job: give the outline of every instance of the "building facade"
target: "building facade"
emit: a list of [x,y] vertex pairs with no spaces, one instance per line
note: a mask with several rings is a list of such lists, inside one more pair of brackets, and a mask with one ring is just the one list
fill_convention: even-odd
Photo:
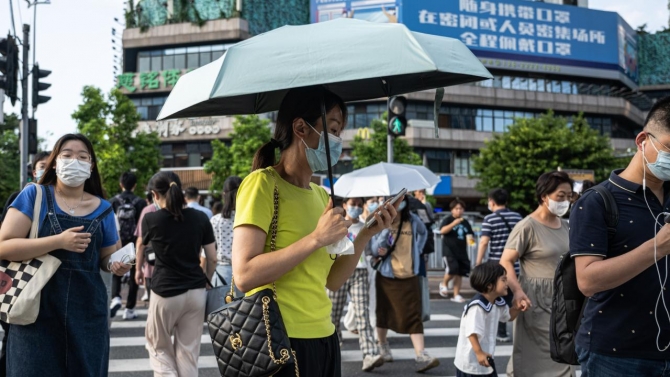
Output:
[[[397,0],[307,0],[291,2],[294,9],[278,9],[271,26],[257,13],[273,11],[255,1],[242,1],[243,9],[225,8],[235,17],[210,19],[201,26],[190,23],[161,23],[161,18],[143,18],[155,23],[124,30],[124,70],[116,85],[134,101],[142,117],[139,131],[155,131],[161,138],[165,168],[174,170],[204,191],[210,186],[202,165],[212,157],[211,139],[229,140],[232,124],[231,117],[214,117],[156,122],[155,118],[177,79],[185,73],[221,57],[229,46],[282,23],[320,22],[342,17],[353,17],[375,22],[401,22],[413,31],[446,36],[461,39],[494,75],[494,79],[470,85],[448,87],[438,116],[439,138],[434,138],[433,91],[407,94],[409,126],[405,138],[432,171],[443,176],[443,182],[435,192],[439,204],[444,205],[455,196],[465,199],[472,210],[476,209],[483,194],[475,190],[476,180],[473,176],[472,158],[496,132],[503,132],[516,118],[535,117],[551,108],[556,114],[568,117],[583,113],[592,127],[611,138],[613,147],[623,155],[634,148],[634,136],[641,128],[646,112],[652,106],[654,96],[639,89],[638,38],[632,29],[618,14],[587,9],[587,1],[463,0],[454,1],[428,0],[401,1]],[[352,170],[351,143],[356,135],[366,135],[371,120],[380,118],[386,110],[386,100],[349,103],[348,126],[344,133],[344,154],[336,169],[337,174]],[[153,1],[139,3],[147,13]]]

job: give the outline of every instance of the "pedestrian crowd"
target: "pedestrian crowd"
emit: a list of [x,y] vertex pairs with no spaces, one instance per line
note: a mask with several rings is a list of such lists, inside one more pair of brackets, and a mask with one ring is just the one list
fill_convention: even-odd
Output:
[[[456,198],[449,205],[449,213],[440,220],[422,189],[389,204],[386,197],[349,197],[337,202],[310,180],[314,173],[339,160],[348,109],[338,96],[302,88],[289,91],[281,104],[272,139],[257,150],[251,172],[246,178],[228,177],[221,188],[221,201],[207,208],[197,187],[183,187],[179,175],[166,170],[154,174],[145,188],[138,188],[135,173],[125,172],[119,178],[119,194],[106,200],[93,145],[81,134],[61,136],[51,152],[37,154],[32,163],[34,183],[8,198],[0,225],[0,260],[17,262],[55,257],[59,265],[34,300],[39,305],[35,320],[28,324],[16,324],[2,320],[3,336],[0,376],[91,376],[107,376],[110,350],[109,322],[123,306],[123,320],[135,320],[139,289],[142,285],[149,304],[145,344],[155,376],[197,376],[203,325],[212,288],[225,286],[232,296],[253,297],[270,288],[281,313],[282,328],[290,341],[292,366],[279,369],[274,376],[341,377],[342,326],[358,336],[363,371],[371,371],[394,361],[388,333],[408,334],[415,351],[415,372],[423,373],[441,364],[425,348],[424,323],[430,319],[427,262],[440,239],[445,273],[438,287],[439,295],[463,306],[454,362],[458,376],[576,376],[576,367],[557,356],[557,348],[574,355],[584,377],[669,375],[670,322],[666,255],[670,254],[670,229],[662,221],[670,207],[670,97],[657,102],[649,113],[644,128],[635,139],[638,149],[626,169],[616,170],[601,184],[575,194],[575,182],[562,170],[542,173],[535,183],[535,210],[525,217],[507,207],[511,194],[501,187],[488,192],[487,202],[490,213],[484,217],[479,235],[466,215],[467,203]],[[567,282],[555,278],[564,260],[574,265],[574,283],[585,302],[576,308],[580,318],[568,340],[556,337],[557,328],[564,325],[557,288],[569,290]],[[496,366],[496,343],[513,342],[509,364]],[[118,261],[113,256],[119,249],[135,246],[134,259]],[[334,256],[329,249],[343,239],[352,245],[350,252]],[[112,273],[110,303],[100,270]],[[464,299],[464,278],[477,294]],[[124,306],[122,284],[128,284]],[[12,289],[4,296],[23,294]],[[327,114],[322,119],[322,97]],[[25,237],[37,228],[36,237]]]

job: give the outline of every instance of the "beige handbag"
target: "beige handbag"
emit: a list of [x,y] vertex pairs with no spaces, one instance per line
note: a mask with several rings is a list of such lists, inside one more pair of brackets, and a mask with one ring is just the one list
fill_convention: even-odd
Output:
[[[20,262],[13,262],[4,260],[0,261],[0,320],[13,325],[27,325],[36,322],[39,310],[41,291],[62,263],[58,258],[46,254],[40,257]],[[36,195],[33,214],[33,218],[29,238],[33,239],[38,237],[43,190],[42,186],[35,184],[36,190]]]

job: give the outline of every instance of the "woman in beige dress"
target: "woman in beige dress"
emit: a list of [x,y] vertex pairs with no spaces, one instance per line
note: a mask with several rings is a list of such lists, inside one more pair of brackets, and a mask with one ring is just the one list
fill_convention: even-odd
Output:
[[[507,270],[508,284],[514,295],[513,305],[522,310],[514,324],[514,339],[513,354],[508,367],[508,376],[523,377],[564,377],[575,376],[571,366],[554,362],[550,357],[549,332],[554,273],[561,255],[569,251],[568,226],[567,221],[562,219],[569,209],[573,186],[573,182],[565,172],[553,171],[540,176],[536,185],[536,194],[539,205],[537,209],[514,227],[509,237],[500,263]],[[514,264],[518,259],[520,263],[520,274],[518,280],[514,270]]]

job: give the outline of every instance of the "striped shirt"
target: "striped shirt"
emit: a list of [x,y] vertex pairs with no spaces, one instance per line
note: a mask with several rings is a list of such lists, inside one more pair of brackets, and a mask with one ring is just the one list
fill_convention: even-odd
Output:
[[[484,219],[481,230],[481,235],[490,237],[489,246],[489,260],[499,261],[503,253],[505,245],[510,234],[515,225],[522,220],[521,215],[508,209],[502,209],[486,216]],[[519,274],[518,262],[514,264],[517,275]],[[502,218],[503,216],[510,228],[508,228]]]

